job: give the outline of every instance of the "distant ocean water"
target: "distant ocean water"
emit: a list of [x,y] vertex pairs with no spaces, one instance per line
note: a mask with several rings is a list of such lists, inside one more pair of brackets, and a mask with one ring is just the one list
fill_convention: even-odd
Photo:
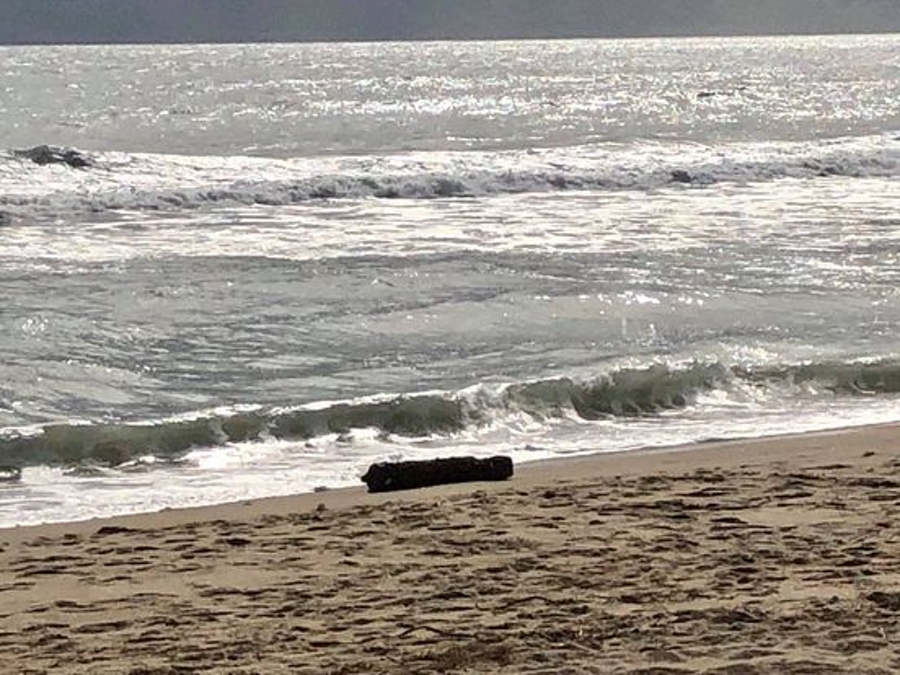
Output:
[[[0,525],[77,519],[352,485],[372,460],[457,454],[509,454],[519,460],[900,420],[900,36],[843,37],[523,42],[204,46],[26,47],[0,48],[0,467]],[[15,152],[44,144],[78,149],[91,166],[39,165]]]

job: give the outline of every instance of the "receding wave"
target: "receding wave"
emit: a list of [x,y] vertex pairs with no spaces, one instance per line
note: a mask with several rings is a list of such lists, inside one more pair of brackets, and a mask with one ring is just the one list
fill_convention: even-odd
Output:
[[621,416],[651,416],[696,404],[700,395],[716,390],[729,391],[750,388],[779,396],[826,395],[871,395],[900,392],[900,362],[887,361],[874,363],[834,363],[754,368],[697,362],[680,368],[659,364],[644,368],[624,368],[585,382],[562,377],[493,387],[482,386],[447,394],[402,395],[390,398],[228,414],[208,414],[189,419],[172,419],[141,423],[49,425],[33,433],[9,430],[0,440],[0,465],[13,468],[35,465],[122,465],[145,456],[176,460],[192,448],[270,439],[304,440],[331,434],[349,434],[358,429],[376,429],[386,434],[411,437],[453,434],[515,415],[527,415],[541,422],[572,415],[589,421]]
[[570,190],[656,189],[670,185],[709,185],[724,182],[757,182],[783,178],[848,177],[890,177],[900,175],[900,147],[881,136],[819,143],[735,144],[728,146],[641,143],[619,146],[560,148],[529,152],[420,153],[393,157],[268,159],[243,157],[191,157],[113,153],[86,155],[87,169],[37,165],[12,151],[0,163],[0,211],[7,220],[13,216],[124,210],[177,210],[223,205],[291,205],[320,200],[359,198],[402,199],[455,198]]

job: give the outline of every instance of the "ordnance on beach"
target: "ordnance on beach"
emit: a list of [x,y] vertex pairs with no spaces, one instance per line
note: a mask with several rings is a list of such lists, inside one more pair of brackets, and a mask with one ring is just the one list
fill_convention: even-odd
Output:
[[513,464],[512,459],[503,455],[486,458],[464,457],[442,458],[430,460],[395,462],[382,462],[371,465],[362,479],[367,485],[370,492],[382,492],[411,489],[446,484],[480,481],[503,481],[513,476]]

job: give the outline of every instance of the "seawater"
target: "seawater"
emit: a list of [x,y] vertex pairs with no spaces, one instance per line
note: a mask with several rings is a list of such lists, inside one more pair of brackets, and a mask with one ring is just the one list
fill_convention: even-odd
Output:
[[[900,266],[900,35],[843,37],[277,45],[20,47],[0,49],[0,461],[0,526],[75,519],[351,485],[372,461],[460,454],[510,454],[517,460],[900,420]],[[75,148],[91,161],[88,168],[37,164],[14,152],[43,144]]]

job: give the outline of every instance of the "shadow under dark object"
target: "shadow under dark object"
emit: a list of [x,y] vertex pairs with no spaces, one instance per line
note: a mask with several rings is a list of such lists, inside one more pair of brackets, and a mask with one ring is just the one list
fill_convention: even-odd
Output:
[[362,479],[367,485],[370,492],[383,492],[412,489],[447,484],[481,481],[503,481],[513,476],[513,463],[510,457],[502,456],[495,456],[488,458],[460,457],[390,463],[384,462],[371,465]]

